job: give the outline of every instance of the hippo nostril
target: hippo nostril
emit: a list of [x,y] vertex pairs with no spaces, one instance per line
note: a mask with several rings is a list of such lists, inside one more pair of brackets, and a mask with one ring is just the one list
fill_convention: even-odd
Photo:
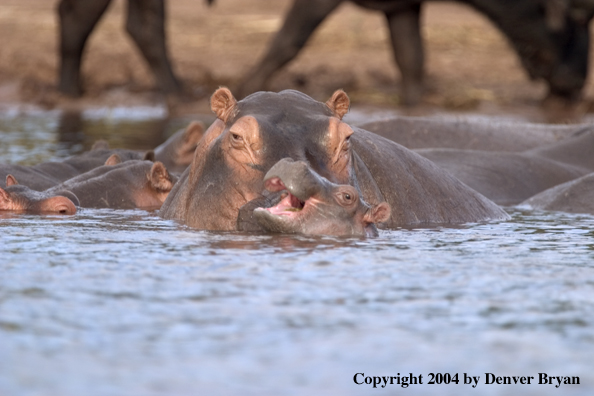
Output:
[[279,177],[273,177],[273,178],[266,180],[265,181],[265,188],[270,191],[273,192],[279,191],[287,188]]
[[56,208],[56,212],[57,212],[61,214],[69,214],[71,212],[70,208],[69,208],[65,205],[61,205]]

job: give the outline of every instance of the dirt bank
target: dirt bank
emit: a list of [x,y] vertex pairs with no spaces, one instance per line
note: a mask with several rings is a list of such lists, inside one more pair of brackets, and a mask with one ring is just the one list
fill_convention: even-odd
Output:
[[[163,98],[154,92],[152,77],[124,30],[125,4],[123,0],[115,0],[89,40],[83,68],[86,94],[82,100],[73,100],[63,97],[56,91],[57,59],[57,1],[37,0],[4,0],[0,6],[0,35],[3,39],[0,48],[0,103],[29,103],[51,108],[76,108],[94,106],[135,105],[166,102],[174,113],[208,112],[208,94],[220,85],[233,86],[261,56],[271,36],[279,27],[290,0],[219,0],[209,9],[202,0],[176,0],[168,2],[168,39],[175,70],[197,99],[187,102]],[[345,4],[327,20],[295,62],[276,76],[270,89],[296,88],[324,101],[336,88],[345,88],[355,104],[393,108],[405,114],[426,114],[463,111],[481,114],[512,114],[538,121],[545,121],[551,113],[541,111],[540,102],[546,91],[545,83],[529,81],[516,56],[500,33],[481,15],[466,6],[453,3],[429,3],[424,12],[423,33],[426,40],[428,88],[422,105],[412,110],[399,107],[398,90],[399,74],[392,59],[384,18],[378,13]],[[581,115],[589,111],[589,99],[569,116]],[[593,97],[594,85],[589,81],[585,90],[585,98]]]

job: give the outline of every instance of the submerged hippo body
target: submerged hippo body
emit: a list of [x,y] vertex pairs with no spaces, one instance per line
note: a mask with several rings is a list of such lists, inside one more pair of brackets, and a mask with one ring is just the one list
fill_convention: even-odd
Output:
[[104,165],[108,158],[116,153],[122,161],[141,159],[151,159],[154,155],[152,151],[144,153],[125,149],[109,149],[106,143],[97,142],[90,151],[67,158],[63,161],[58,162],[54,161],[46,162],[31,166],[17,165],[0,165],[0,178],[3,179],[9,174],[13,175],[24,185],[36,191],[43,191],[55,186],[67,180],[89,171],[100,166]]
[[559,141],[520,152],[506,152],[453,149],[420,149],[416,151],[445,169],[466,184],[500,205],[515,205],[549,188],[575,179],[594,171],[594,128],[581,126],[574,134]]
[[184,173],[165,202],[160,213],[164,218],[175,219],[195,228],[214,230],[236,230],[239,209],[250,201],[260,199],[264,188],[264,176],[282,157],[306,162],[316,173],[334,183],[352,185],[359,191],[363,200],[373,206],[385,201],[392,207],[391,217],[385,223],[387,227],[417,224],[449,224],[508,218],[507,214],[492,202],[464,185],[434,164],[402,146],[359,128],[353,128],[341,121],[349,106],[349,99],[343,91],[338,91],[324,104],[296,91],[259,92],[237,102],[228,89],[222,87],[213,94],[210,105],[218,118],[207,131],[198,145],[192,164]]
[[71,215],[76,213],[76,207],[79,203],[78,199],[72,192],[64,190],[49,192],[40,192],[32,190],[24,185],[20,185],[14,176],[8,175],[6,178],[6,188],[0,188],[0,211],[11,211],[33,213],[48,213],[67,214]]
[[591,125],[554,125],[503,121],[491,119],[478,119],[443,117],[422,117],[399,116],[391,118],[365,123],[358,126],[402,145],[410,149],[441,148],[513,152],[519,152],[536,148],[543,145],[554,143],[585,130],[593,129]]
[[265,185],[267,190],[272,192],[283,191],[284,195],[278,204],[268,208],[258,208],[254,210],[253,214],[258,224],[266,231],[285,233],[298,233],[314,235],[361,236],[377,236],[378,232],[375,224],[387,220],[390,215],[390,206],[384,202],[372,207],[360,199],[358,192],[352,185],[338,185],[330,182],[316,173],[303,161],[296,162],[290,159],[283,159],[273,166],[265,176]]
[[558,185],[542,192],[532,197],[521,204],[529,206],[535,209],[539,209],[555,211],[562,211],[572,213],[585,213],[594,214],[594,172],[577,179]]
[[51,194],[53,191],[70,190],[78,197],[80,207],[89,208],[132,209],[138,208],[149,210],[159,209],[171,190],[177,178],[170,175],[162,163],[145,160],[133,160],[124,162],[101,166],[83,174],[68,180],[46,191]]
[[165,142],[154,149],[154,159],[163,163],[169,172],[176,174],[181,174],[190,164],[193,158],[194,152],[199,141],[202,137],[204,133],[204,125],[200,122],[191,122],[186,128],[178,131],[168,138]]

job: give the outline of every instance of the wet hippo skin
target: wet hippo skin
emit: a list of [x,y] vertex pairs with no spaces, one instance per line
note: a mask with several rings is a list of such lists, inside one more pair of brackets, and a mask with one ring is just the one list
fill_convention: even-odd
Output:
[[416,151],[445,169],[466,184],[500,205],[515,205],[549,188],[575,179],[594,171],[594,128],[583,128],[577,132],[559,142],[542,145],[533,149],[517,153],[474,150],[446,149],[420,149]]
[[348,111],[350,103],[347,94],[339,90],[324,104],[296,91],[270,92],[258,92],[238,102],[227,88],[220,88],[211,97],[211,108],[218,118],[205,133],[197,147],[193,162],[183,174],[160,210],[161,217],[178,220],[197,229],[222,230],[236,230],[239,209],[250,201],[263,198],[264,176],[280,159],[287,158],[305,162],[319,175],[336,184],[348,184],[355,187],[364,201],[373,206],[385,201],[391,206],[391,215],[384,225],[389,228],[421,224],[450,224],[508,218],[507,214],[494,203],[468,187],[430,161],[398,144],[359,128],[353,128],[340,120]]
[[147,151],[141,151],[125,149],[111,149],[106,141],[100,140],[95,143],[90,151],[70,157],[60,162],[54,161],[46,162],[32,166],[0,164],[0,176],[3,180],[10,173],[18,178],[22,184],[36,191],[43,191],[61,183],[105,164],[108,158],[116,153],[122,162],[133,160],[142,160],[159,161],[163,163],[169,172],[180,175],[191,163],[195,149],[204,132],[204,125],[200,122],[192,122],[185,128],[175,133],[164,142],[153,150]]
[[193,121],[187,127],[176,132],[163,143],[154,149],[154,157],[155,161],[161,161],[170,173],[181,174],[190,164],[193,158],[194,152],[199,141],[202,137],[204,133],[204,123]]
[[390,206],[385,202],[372,206],[363,201],[354,187],[349,185],[338,185],[330,182],[316,173],[303,161],[294,161],[289,158],[285,158],[273,166],[267,173],[264,179],[267,190],[273,192],[281,191],[282,195],[280,200],[275,206],[258,208],[253,211],[256,222],[266,231],[282,233],[299,233],[313,235],[359,236],[378,236],[376,224],[385,221],[390,217]]
[[152,151],[146,152],[140,152],[132,150],[122,149],[109,149],[106,142],[98,141],[90,151],[70,157],[60,162],[52,161],[30,166],[6,164],[0,164],[0,178],[3,179],[9,174],[15,176],[20,182],[33,190],[40,191],[44,191],[65,181],[103,165],[110,156],[117,154],[122,161],[137,159],[152,159],[154,155]]
[[555,211],[562,211],[572,213],[585,213],[594,214],[594,172],[577,179],[558,185],[542,192],[530,198],[521,204],[523,206],[529,206],[535,209],[539,209]]
[[402,145],[410,149],[435,148],[465,149],[472,150],[520,152],[557,142],[583,131],[594,130],[593,125],[554,125],[503,121],[491,119],[470,119],[466,117],[455,118],[398,116],[392,118],[365,123],[358,126]]
[[115,160],[107,160],[108,165],[101,166],[83,174],[75,177],[47,190],[46,193],[64,190],[72,191],[78,198],[80,207],[91,208],[132,209],[138,208],[149,210],[159,209],[174,185],[177,177],[170,175],[162,163],[145,160],[133,160],[119,163]]
[[71,215],[76,213],[76,207],[79,203],[78,199],[72,192],[63,190],[51,192],[40,192],[32,190],[25,186],[19,184],[16,178],[12,175],[8,175],[5,182],[6,188],[0,188],[0,211],[11,211],[33,213],[48,213],[67,214]]

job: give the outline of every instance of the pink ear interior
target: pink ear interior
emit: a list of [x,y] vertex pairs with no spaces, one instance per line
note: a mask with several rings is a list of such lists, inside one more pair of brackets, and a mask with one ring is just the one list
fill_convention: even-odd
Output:
[[12,200],[9,194],[4,189],[0,188],[0,210],[9,210],[11,209],[11,205]]
[[121,158],[118,154],[112,154],[106,161],[104,165],[107,166],[112,166],[123,162]]
[[381,202],[380,204],[376,205],[369,209],[365,215],[364,220],[369,223],[381,223],[387,221],[390,217],[391,213],[391,209],[389,204],[385,202]]
[[17,180],[13,175],[9,174],[6,177],[6,186],[18,185],[19,184]]
[[151,184],[155,189],[160,191],[167,192],[171,190],[173,186],[173,183],[169,174],[163,163],[158,161],[153,163],[150,173],[150,178]]
[[336,91],[335,91],[331,98],[326,102],[326,104],[334,114],[337,118],[342,119],[349,110],[350,106],[350,100],[345,92],[341,89]]
[[224,122],[228,122],[227,121],[233,112],[236,106],[237,102],[233,95],[229,89],[225,87],[221,87],[212,95],[211,100],[211,110],[216,114],[218,118]]

